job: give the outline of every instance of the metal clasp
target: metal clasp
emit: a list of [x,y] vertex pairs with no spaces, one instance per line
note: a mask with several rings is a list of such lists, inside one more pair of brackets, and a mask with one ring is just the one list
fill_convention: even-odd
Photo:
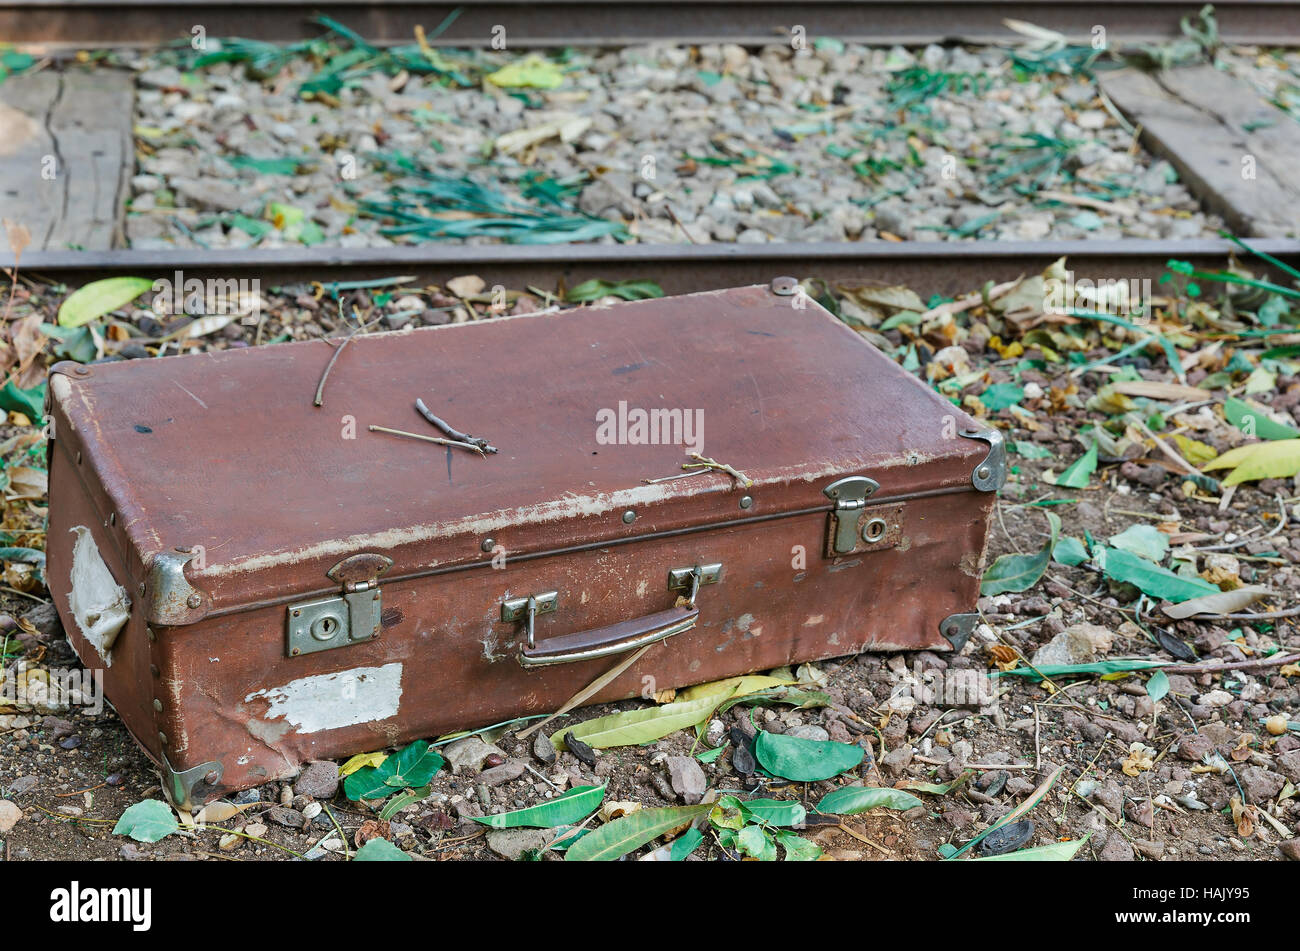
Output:
[[721,574],[722,563],[710,563],[696,566],[671,569],[668,574],[668,587],[669,591],[680,590],[687,590],[687,603],[694,605],[700,586],[718,583]]
[[879,488],[879,483],[867,477],[853,476],[840,479],[823,489],[823,493],[836,504],[831,514],[833,524],[833,550],[839,554],[853,553],[858,541],[858,523],[860,510],[865,508],[866,499]]
[[511,599],[502,602],[501,619],[505,622],[514,622],[524,618],[527,649],[535,648],[535,619],[537,615],[556,612],[559,592],[551,591],[531,596]]
[[393,563],[385,556],[371,553],[362,553],[340,561],[326,575],[342,585],[342,593],[338,596],[288,605],[286,654],[296,656],[330,649],[377,638],[381,630],[382,604],[378,579]]

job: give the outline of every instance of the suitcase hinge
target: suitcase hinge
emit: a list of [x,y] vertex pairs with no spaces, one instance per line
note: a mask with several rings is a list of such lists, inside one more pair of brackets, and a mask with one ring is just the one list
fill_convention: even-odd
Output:
[[823,493],[835,503],[831,516],[833,531],[833,550],[840,555],[852,552],[857,545],[857,527],[860,511],[865,507],[867,498],[879,488],[879,483],[867,477],[853,476],[840,479],[823,489]]
[[380,634],[382,609],[381,594],[378,579],[392,564],[392,559],[374,553],[363,553],[346,558],[329,570],[328,577],[341,584],[342,590],[339,596],[292,604],[288,608],[286,652],[287,656],[297,656],[376,639]]

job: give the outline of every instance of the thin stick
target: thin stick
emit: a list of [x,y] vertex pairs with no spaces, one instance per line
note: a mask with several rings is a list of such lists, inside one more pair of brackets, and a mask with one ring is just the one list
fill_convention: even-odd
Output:
[[415,401],[415,408],[425,419],[451,439],[471,444],[479,448],[481,452],[492,454],[497,453],[498,449],[488,444],[487,440],[458,431],[430,411],[420,398]]
[[690,244],[697,244],[697,242],[679,219],[672,207],[669,203],[665,202],[665,207],[670,218],[687,239]]
[[315,395],[313,405],[320,408],[323,404],[323,393],[328,375],[343,351],[354,335],[363,328],[358,327],[346,336],[341,344],[335,349],[321,376]]
[[401,436],[442,445],[461,448],[478,453],[481,457],[485,453],[476,445],[469,443],[398,430],[376,425],[369,425],[369,431],[378,432]]
[[1248,613],[1213,614],[1201,614],[1193,615],[1186,619],[1195,621],[1208,620],[1268,620],[1300,616],[1300,607],[1295,608],[1254,614]]
[[1285,656],[1240,662],[1208,664],[1202,665],[1172,665],[1162,668],[1166,673],[1189,674],[1196,674],[1257,667],[1266,667],[1281,666],[1294,662],[1300,662],[1300,653]]
[[713,459],[703,456],[696,452],[692,452],[689,457],[695,459],[695,463],[682,463],[683,470],[697,470],[703,468],[724,472],[729,475],[744,487],[748,488],[754,484],[752,480],[738,470],[727,464],[718,462]]
[[522,732],[515,735],[517,739],[523,740],[542,727],[582,703],[620,675],[642,657],[655,644],[651,643],[643,647],[608,671],[596,678],[593,682],[570,698],[559,710]]

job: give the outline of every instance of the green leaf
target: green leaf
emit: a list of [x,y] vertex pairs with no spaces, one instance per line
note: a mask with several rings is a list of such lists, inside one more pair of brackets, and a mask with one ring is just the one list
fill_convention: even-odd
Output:
[[1091,836],[1091,831],[1083,839],[1065,842],[1057,842],[1042,846],[1021,850],[1006,854],[977,858],[970,861],[1070,861]]
[[785,857],[787,861],[816,861],[822,854],[823,850],[814,843],[790,831],[783,830],[776,833],[776,840],[785,851]]
[[113,835],[127,835],[136,841],[148,843],[156,842],[178,830],[179,826],[174,812],[166,803],[159,800],[145,800],[127,808],[114,826]]
[[990,596],[1007,592],[1018,592],[1027,590],[1039,581],[1048,567],[1059,536],[1060,518],[1053,513],[1044,511],[1050,527],[1049,540],[1039,552],[1027,554],[1007,554],[998,557],[985,573],[980,590],[982,596]]
[[649,809],[642,809],[614,820],[591,832],[569,848],[565,860],[580,861],[612,861],[681,826],[710,811],[716,806],[712,802],[698,805]]
[[1024,398],[1024,391],[1021,386],[1009,382],[990,384],[979,396],[980,402],[991,412],[996,412],[1017,404]]
[[683,861],[698,848],[704,839],[703,833],[692,827],[681,836],[674,840],[670,848],[670,861]]
[[607,296],[616,296],[628,301],[645,299],[660,298],[664,296],[663,290],[657,283],[647,280],[633,280],[618,282],[611,282],[599,279],[591,279],[571,288],[564,297],[567,301],[576,303],[591,302]]
[[82,287],[67,297],[59,308],[57,322],[62,327],[77,327],[99,318],[126,305],[154,287],[154,281],[145,278],[133,277],[114,277],[93,282]]
[[1081,489],[1086,487],[1097,467],[1098,455],[1098,446],[1095,439],[1086,452],[1055,479],[1055,486]]
[[1110,545],[1117,549],[1123,550],[1155,563],[1161,562],[1169,550],[1168,536],[1150,524],[1133,524],[1119,534],[1109,537]]
[[1198,578],[1190,578],[1179,575],[1129,552],[1112,548],[1105,548],[1097,559],[1104,574],[1111,579],[1132,584],[1149,597],[1165,599],[1176,603],[1219,591],[1218,587]]
[[759,731],[755,743],[755,755],[759,764],[771,774],[790,780],[809,782],[827,779],[859,766],[864,756],[864,750],[859,746],[831,741],[818,741]]
[[712,695],[697,700],[671,703],[659,706],[612,714],[564,728],[552,735],[551,740],[557,749],[561,749],[565,737],[571,734],[595,749],[629,745],[639,745],[659,739],[679,730],[688,728],[708,718],[721,701],[729,695]]
[[262,174],[291,175],[296,175],[302,163],[298,159],[290,158],[257,158],[241,155],[223,156],[227,162],[237,168],[248,168]]
[[1054,455],[1048,448],[1026,440],[1017,440],[1012,443],[1011,447],[1011,451],[1028,459],[1039,459],[1050,458]]
[[1265,440],[1284,440],[1300,437],[1300,431],[1275,420],[1249,403],[1234,397],[1228,397],[1223,406],[1225,417],[1234,425],[1247,434]]
[[1166,666],[1167,662],[1160,661],[1130,660],[1121,659],[1099,662],[1070,665],[1039,665],[1035,668],[1024,667],[1009,671],[990,671],[990,677],[1007,676],[1020,676],[1036,681],[1046,677],[1052,678],[1084,674],[1104,675],[1150,669]]
[[344,785],[344,792],[351,801],[384,798],[396,790],[409,787],[414,789],[429,785],[432,778],[441,768],[445,762],[441,755],[430,750],[428,742],[420,739],[386,759],[377,767],[365,767],[347,776]]
[[762,859],[771,846],[774,855],[774,847],[769,833],[759,825],[745,825],[736,835],[735,844],[738,851],[756,858]]
[[418,789],[409,789],[396,796],[386,804],[379,814],[379,819],[387,821],[407,806],[424,800],[430,793],[431,787],[425,786]]
[[411,856],[383,838],[371,838],[352,856],[352,861],[413,861]]
[[1088,554],[1080,540],[1072,536],[1065,536],[1060,538],[1053,550],[1053,559],[1061,564],[1069,566],[1076,566],[1088,560]]
[[1164,698],[1168,693],[1170,689],[1170,682],[1166,673],[1162,670],[1157,670],[1151,677],[1146,684],[1146,688],[1148,695],[1152,701],[1157,702]]
[[901,789],[847,786],[830,792],[817,803],[816,810],[820,813],[830,815],[854,815],[877,808],[886,808],[900,810],[906,810],[923,804],[919,798]]
[[32,423],[43,419],[46,390],[46,383],[42,382],[29,390],[19,390],[11,379],[0,390],[0,410],[22,412]]
[[740,808],[756,819],[769,825],[781,827],[792,826],[803,822],[806,816],[806,810],[802,804],[796,801],[767,799],[756,799],[739,802]]
[[578,786],[560,796],[537,805],[505,813],[480,817],[472,817],[475,821],[487,826],[498,829],[523,827],[552,828],[574,824],[590,815],[603,802],[606,786]]

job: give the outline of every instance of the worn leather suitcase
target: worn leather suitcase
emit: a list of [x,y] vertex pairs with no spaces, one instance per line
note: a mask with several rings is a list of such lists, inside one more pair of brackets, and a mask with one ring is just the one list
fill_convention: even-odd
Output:
[[[206,354],[52,369],[48,582],[71,642],[85,665],[105,668],[105,695],[163,775],[172,798],[185,805],[296,773],[304,761],[366,751],[556,708],[634,648],[655,645],[590,702],[866,650],[954,649],[971,634],[992,504],[1006,468],[1000,435],[975,423],[782,279],[768,286],[354,337],[331,368],[319,408],[312,399],[337,342],[314,341]],[[413,408],[417,397],[451,426],[485,439],[500,451],[486,455],[369,430],[370,424],[441,437]],[[692,449],[723,467],[683,472]]]

